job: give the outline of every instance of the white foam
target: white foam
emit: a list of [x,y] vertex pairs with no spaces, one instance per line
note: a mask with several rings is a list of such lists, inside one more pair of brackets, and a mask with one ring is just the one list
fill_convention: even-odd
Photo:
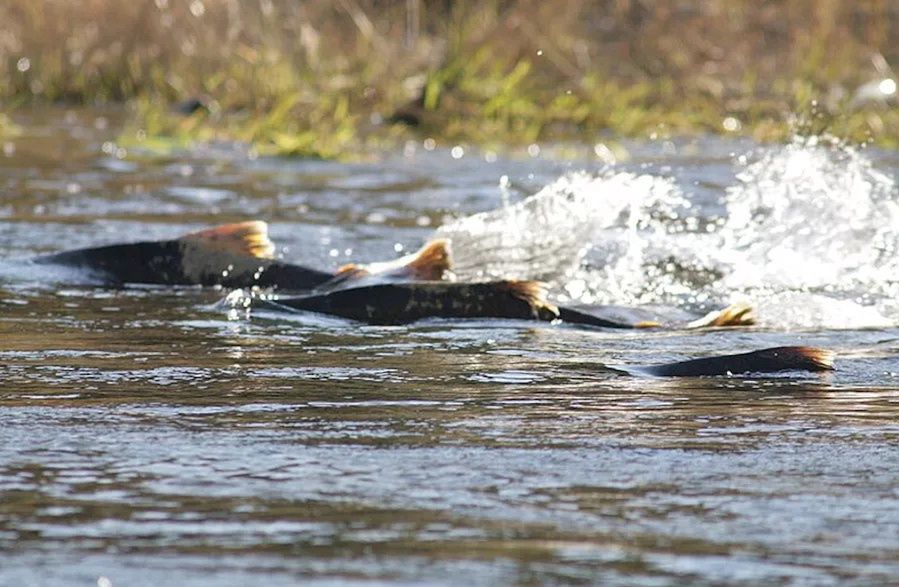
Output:
[[896,181],[875,167],[864,151],[807,138],[780,145],[763,147],[748,156],[737,157],[735,179],[717,202],[701,201],[702,194],[682,190],[669,178],[612,171],[598,176],[581,173],[566,175],[525,200],[501,209],[464,218],[440,229],[437,234],[451,238],[461,279],[492,277],[538,278],[550,281],[556,293],[582,301],[625,304],[664,303],[698,308],[739,299],[752,300],[763,324],[786,328],[839,328],[882,327],[899,323],[899,214]]
[[573,173],[562,177],[525,200],[496,210],[465,217],[438,229],[437,236],[450,238],[453,243],[455,273],[461,279],[480,279],[490,277],[525,278],[556,280],[578,267],[588,248],[599,246],[596,237],[614,228],[640,227],[655,213],[666,213],[672,205],[682,203],[673,181],[664,178],[626,173],[609,173],[597,177],[586,173]]

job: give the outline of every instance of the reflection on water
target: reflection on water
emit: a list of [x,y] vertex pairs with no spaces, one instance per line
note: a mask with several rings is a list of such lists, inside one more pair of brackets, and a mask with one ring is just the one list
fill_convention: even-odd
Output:
[[[226,145],[168,159],[133,153],[121,160],[90,112],[44,120],[35,112],[27,133],[0,163],[0,181],[8,197],[0,204],[0,340],[0,584],[94,584],[104,576],[115,586],[184,583],[221,585],[321,583],[506,584],[879,584],[899,577],[899,501],[894,476],[899,467],[899,332],[894,327],[833,331],[821,324],[798,333],[779,328],[693,333],[612,332],[509,321],[430,321],[403,327],[371,327],[312,316],[282,320],[273,313],[229,318],[217,290],[140,288],[112,291],[55,281],[12,259],[89,243],[168,236],[205,224],[258,216],[272,221],[272,235],[290,257],[320,267],[388,257],[417,245],[445,218],[496,209],[503,196],[498,177],[509,175],[509,196],[516,202],[567,172],[564,165],[537,159],[488,163],[472,155],[458,161],[438,151],[366,165],[252,159]],[[622,377],[605,366],[649,363],[704,354],[797,343],[834,347],[840,354],[837,373],[799,377],[662,380]],[[738,186],[729,158],[708,155],[747,147],[698,144],[702,157],[637,150],[628,172],[645,173],[642,210],[654,210],[669,197],[722,198]],[[567,277],[587,289],[608,275],[590,268],[595,250]],[[880,162],[877,173],[896,175],[895,162]]]

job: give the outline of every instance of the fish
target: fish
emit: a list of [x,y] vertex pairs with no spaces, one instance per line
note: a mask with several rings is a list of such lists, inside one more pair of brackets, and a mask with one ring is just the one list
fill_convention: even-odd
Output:
[[731,326],[744,326],[754,323],[752,308],[747,304],[736,304],[700,317],[674,309],[647,309],[616,306],[558,305],[549,300],[547,286],[541,282],[521,280],[501,280],[499,281],[464,283],[448,281],[421,281],[353,286],[332,292],[320,292],[302,296],[260,300],[257,304],[280,310],[316,312],[373,324],[405,324],[428,318],[505,318],[551,322],[557,320],[574,325],[624,329],[647,328],[688,329]]
[[829,350],[805,346],[785,346],[752,351],[746,353],[722,355],[654,365],[625,367],[617,367],[613,369],[632,375],[644,375],[660,377],[685,377],[757,374],[766,374],[790,371],[824,372],[835,370],[834,363],[835,353]]
[[368,265],[352,265],[341,268],[335,273],[286,262],[275,258],[275,247],[268,235],[266,222],[255,220],[221,225],[189,233],[174,239],[133,242],[70,250],[36,257],[31,261],[43,265],[59,265],[78,268],[110,287],[130,284],[220,286],[226,288],[276,288],[281,290],[302,291],[317,289],[334,289],[367,279],[441,279],[451,264],[448,240],[440,239],[429,242],[419,251],[396,260]]
[[753,307],[749,304],[741,301],[727,306],[722,309],[711,311],[704,315],[698,316],[684,310],[669,307],[653,306],[632,307],[613,305],[576,304],[558,305],[560,319],[565,323],[608,328],[670,328],[687,330],[718,327],[750,326],[757,322]]
[[545,300],[545,292],[541,283],[532,281],[507,280],[495,282],[467,283],[440,281],[381,284],[347,288],[329,292],[271,300],[259,300],[258,304],[278,310],[315,312],[378,325],[404,324],[427,318],[495,318],[550,321],[558,319],[558,310]]

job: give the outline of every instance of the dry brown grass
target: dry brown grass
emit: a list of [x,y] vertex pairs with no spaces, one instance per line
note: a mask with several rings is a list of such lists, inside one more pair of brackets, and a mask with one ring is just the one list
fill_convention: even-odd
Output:
[[[23,100],[90,102],[141,100],[141,117],[151,133],[222,131],[241,139],[270,144],[284,152],[332,154],[390,118],[416,123],[426,132],[450,139],[527,141],[606,131],[635,135],[653,130],[721,132],[724,116],[741,120],[744,130],[760,136],[784,134],[789,112],[806,112],[814,99],[819,102],[818,124],[860,139],[871,133],[884,143],[899,141],[899,121],[895,106],[851,102],[858,86],[891,74],[874,63],[899,63],[899,4],[886,0],[693,0],[502,1],[248,0],[83,0],[0,0],[0,97],[8,103]],[[211,113],[188,125],[165,119],[163,105],[196,96],[207,98]]]

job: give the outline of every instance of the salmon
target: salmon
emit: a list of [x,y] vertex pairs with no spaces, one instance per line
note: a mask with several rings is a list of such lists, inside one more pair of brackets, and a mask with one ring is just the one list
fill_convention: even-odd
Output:
[[775,373],[787,371],[798,371],[821,372],[834,370],[834,353],[828,350],[803,346],[787,346],[759,350],[738,354],[722,355],[664,364],[619,368],[623,372],[633,375],[646,375],[662,377],[685,377]]
[[284,290],[303,291],[318,288],[331,289],[378,276],[384,279],[440,279],[451,264],[447,242],[442,240],[430,242],[420,251],[396,261],[343,268],[334,273],[285,262],[274,257],[275,247],[268,235],[267,223],[260,221],[249,221],[223,225],[190,233],[174,239],[117,244],[66,251],[34,258],[34,263],[63,265],[84,270],[109,285],[135,284],[220,286],[228,288],[272,287]]
[[664,328],[689,330],[702,328],[748,326],[755,323],[755,315],[751,306],[743,302],[739,302],[701,316],[694,315],[686,311],[674,308],[653,306],[631,307],[612,305],[600,305],[578,304],[559,305],[560,319],[566,323],[609,328]]
[[258,302],[275,309],[314,312],[380,325],[409,323],[426,318],[497,318],[551,321],[559,317],[557,308],[545,301],[545,291],[541,283],[530,281],[499,281],[482,283],[422,282],[383,284],[348,288],[325,293]]
[[751,307],[745,304],[736,304],[700,317],[675,309],[653,309],[590,305],[557,305],[548,300],[546,285],[535,281],[505,280],[490,282],[471,283],[418,281],[414,282],[377,284],[358,287],[354,285],[332,292],[326,291],[309,295],[261,301],[277,309],[317,312],[374,324],[403,324],[426,318],[507,318],[544,321],[560,320],[570,324],[622,329],[651,328],[688,329],[722,326],[743,326],[755,323]]

